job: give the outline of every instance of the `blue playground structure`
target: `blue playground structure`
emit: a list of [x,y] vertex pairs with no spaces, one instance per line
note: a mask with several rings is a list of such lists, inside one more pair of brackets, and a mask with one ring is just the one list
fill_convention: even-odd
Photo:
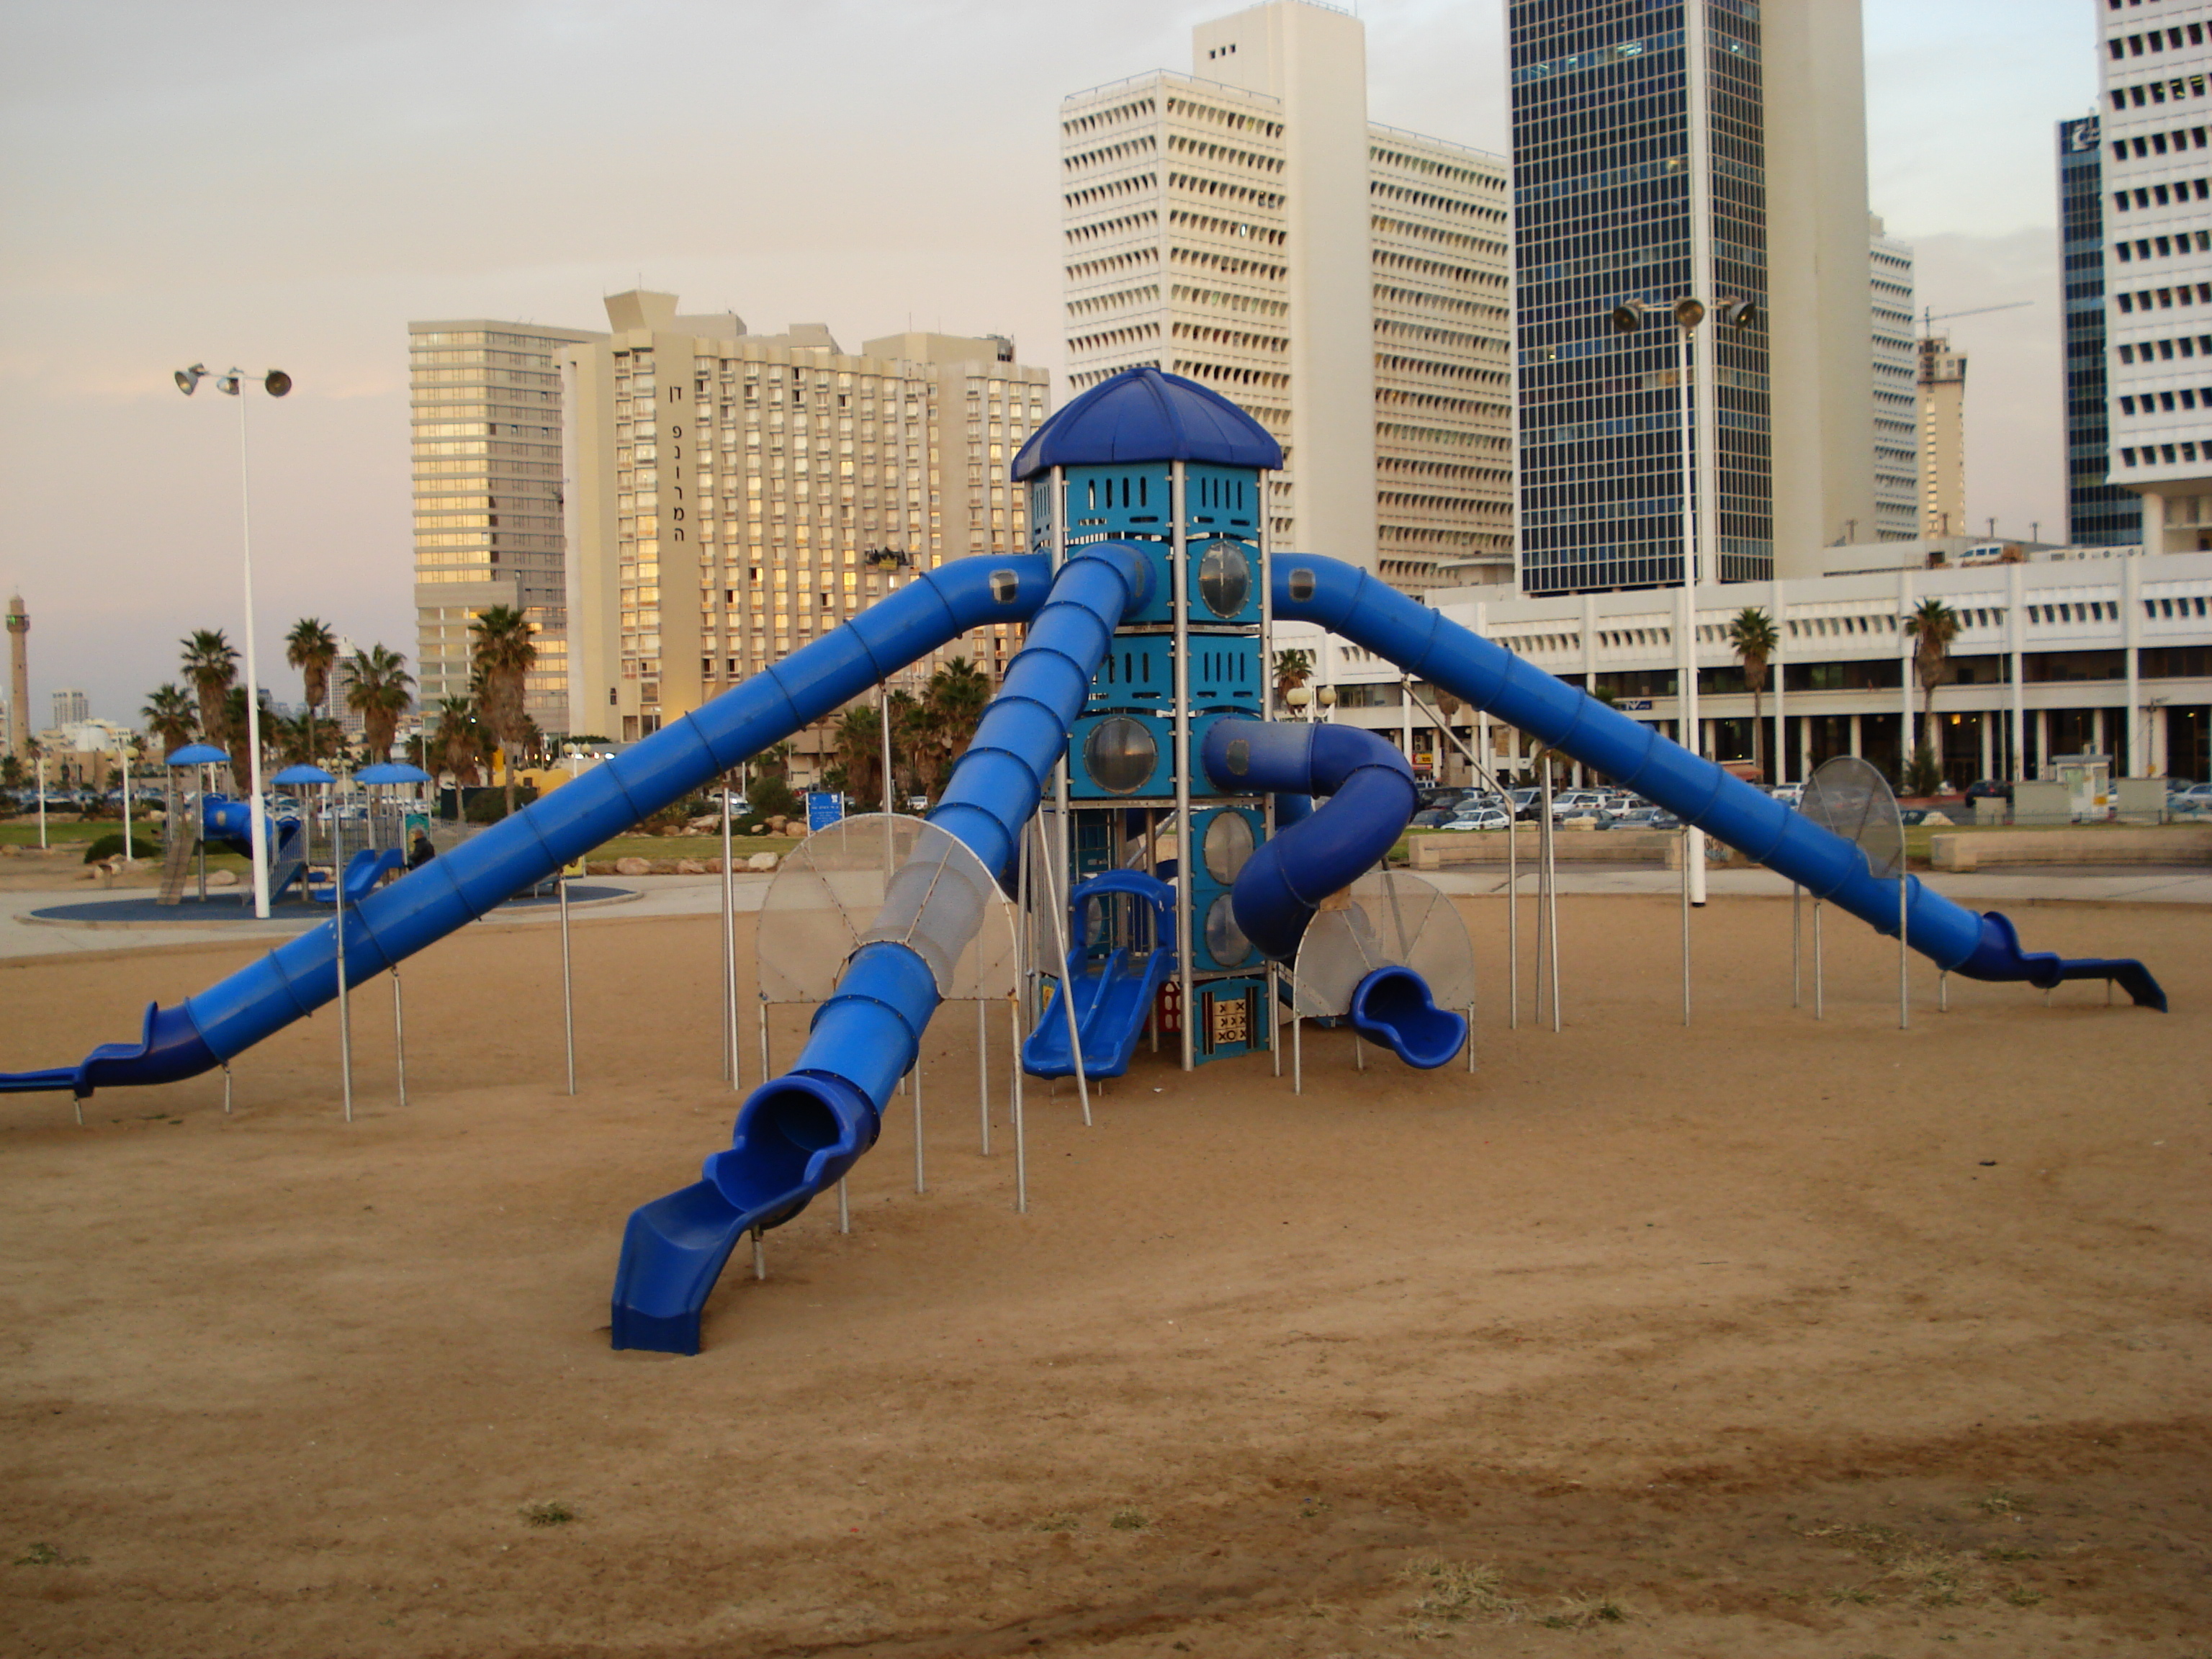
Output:
[[[1024,1068],[1045,1075],[1120,1075],[1148,1022],[1176,1036],[1184,1069],[1270,1047],[1276,1027],[1269,965],[1290,963],[1317,913],[1382,858],[1415,810],[1408,760],[1383,738],[1355,728],[1267,720],[1267,629],[1275,617],[1312,621],[1620,782],[1894,938],[1955,974],[2047,988],[2066,979],[2105,978],[2161,1010],[2165,995],[2140,963],[2025,953],[2008,920],[1966,910],[1911,878],[1876,876],[1856,845],[1346,562],[1266,548],[1263,476],[1283,459],[1274,439],[1230,401],[1188,380],[1138,368],[1092,387],[1032,435],[1012,469],[1029,489],[1031,555],[954,560],[532,806],[353,905],[247,969],[173,1006],[149,1007],[141,1041],[100,1047],[75,1066],[0,1077],[0,1091],[72,1091],[173,1081],[215,1067],[336,996],[341,955],[349,986],[380,972],[980,625],[1024,623],[1028,633],[930,817],[1012,890],[1028,826],[1049,792],[1068,830],[1043,890],[1067,893],[1071,941],[1057,994],[1024,1046]],[[702,1309],[738,1239],[793,1218],[867,1152],[941,997],[932,964],[907,939],[972,939],[979,923],[975,895],[959,884],[892,878],[880,921],[851,951],[795,1065],[751,1091],[700,1180],[635,1211],[625,1231],[612,1298],[613,1346],[696,1352]],[[1359,980],[1346,1018],[1410,1066],[1440,1067],[1462,1051],[1469,1029],[1408,965],[1384,960]]]

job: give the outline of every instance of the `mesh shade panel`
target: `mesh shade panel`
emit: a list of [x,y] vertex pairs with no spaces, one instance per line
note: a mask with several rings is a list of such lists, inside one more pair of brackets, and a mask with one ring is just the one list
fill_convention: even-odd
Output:
[[1363,876],[1348,889],[1327,901],[1308,927],[1290,973],[1295,1012],[1306,1017],[1340,1017],[1350,1010],[1352,994],[1362,980],[1378,968],[1397,965],[1412,969],[1425,981],[1438,1008],[1465,1008],[1474,1000],[1475,981],[1471,945],[1464,923],[1447,896],[1420,877],[1389,870]]
[[809,836],[782,861],[764,897],[757,933],[756,963],[761,994],[772,1002],[821,1002],[831,996],[847,959],[863,944],[887,940],[911,947],[928,963],[941,998],[957,1000],[1011,995],[1017,985],[1013,908],[972,851],[946,831],[910,817],[870,814],[846,818]]
[[1837,757],[1819,766],[1807,782],[1799,811],[1808,818],[1858,846],[1875,878],[1894,879],[1904,867],[1904,832],[1899,809],[1889,784],[1879,770],[1861,757]]

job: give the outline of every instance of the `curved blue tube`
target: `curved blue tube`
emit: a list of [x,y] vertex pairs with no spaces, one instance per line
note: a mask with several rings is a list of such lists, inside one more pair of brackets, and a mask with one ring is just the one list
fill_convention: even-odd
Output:
[[[1376,865],[1403,831],[1419,802],[1410,762],[1380,735],[1358,727],[1224,719],[1209,728],[1202,754],[1207,775],[1217,787],[1237,793],[1264,791],[1278,797],[1278,833],[1248,858],[1231,889],[1232,912],[1240,929],[1265,955],[1291,962],[1320,903]],[[1431,1070],[1456,1056],[1468,1033],[1464,1016],[1436,1008],[1425,981],[1412,969],[1401,965],[1376,969],[1357,986],[1348,1013],[1355,1030],[1386,1045],[1409,1064]],[[1317,793],[1328,798],[1316,810],[1310,798]]]
[[[534,804],[368,896],[344,915],[348,984],[369,979],[581,856],[637,822],[864,692],[891,672],[988,623],[1027,621],[1046,598],[1049,563],[1042,555],[1008,559],[963,558],[926,574],[839,628]],[[219,1065],[337,996],[337,943],[334,919],[286,943],[259,961],[176,1006],[149,1016],[143,1043],[104,1045],[76,1066],[0,1075],[0,1092],[69,1088],[83,1097],[98,1086],[171,1082]]]
[[[1355,568],[1331,558],[1279,556],[1273,563],[1274,615],[1317,623],[1596,769],[1893,937],[1899,928],[1897,885],[1872,873],[1858,848],[1705,760]],[[2165,995],[2140,963],[2109,961],[2060,964],[2055,976],[2045,963],[2021,951],[2009,924],[1964,908],[1907,876],[1906,942],[1944,968],[1976,979],[2048,983],[2058,977],[2111,977],[2141,1005],[2165,1009]]]
[[[696,1354],[702,1310],[731,1249],[745,1231],[779,1225],[842,1176],[877,1139],[883,1105],[916,1060],[922,1035],[940,1000],[929,965],[906,945],[882,940],[864,945],[848,960],[835,994],[816,1012],[808,1042],[792,1072],[758,1086],[739,1109],[730,1148],[707,1158],[702,1182],[634,1211],[627,1224],[612,1296],[611,1346]],[[1120,618],[1147,599],[1152,576],[1145,552],[1131,544],[1108,541],[1079,549],[1061,568],[929,820],[969,846],[988,872],[1004,872],[1054,770]]]

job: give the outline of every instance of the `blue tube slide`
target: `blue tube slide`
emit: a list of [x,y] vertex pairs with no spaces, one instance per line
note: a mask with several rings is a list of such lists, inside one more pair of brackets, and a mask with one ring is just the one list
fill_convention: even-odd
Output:
[[[1038,555],[1010,559],[963,558],[922,575],[843,625],[509,817],[349,908],[343,917],[348,984],[371,978],[570,863],[621,831],[860,695],[889,674],[985,623],[1027,621],[1043,600],[1049,583],[1048,561]],[[102,1045],[76,1066],[0,1076],[0,1092],[70,1090],[82,1098],[100,1086],[161,1084],[191,1077],[228,1060],[283,1026],[336,999],[337,947],[335,917],[176,1006],[149,1006],[141,1042]]]
[[[1665,738],[1344,562],[1313,556],[1284,555],[1273,562],[1273,614],[1318,623],[1580,761],[1889,935],[1898,933],[1899,907],[1895,881],[1875,877],[1856,846]],[[1944,969],[1976,980],[2027,982],[2045,989],[2064,979],[2106,978],[2120,984],[2138,1005],[2166,1010],[2166,995],[2142,963],[2128,959],[2067,959],[2021,951],[2014,926],[2001,915],[1968,911],[1907,875],[1906,942]]]
[[[1278,833],[1256,848],[1236,877],[1231,891],[1232,915],[1246,938],[1273,960],[1291,962],[1319,905],[1377,864],[1403,831],[1419,802],[1410,761],[1380,735],[1353,726],[1222,719],[1208,728],[1202,763],[1216,787],[1239,793],[1263,792],[1300,801],[1317,793],[1328,799],[1309,816],[1278,815]],[[1355,1030],[1388,1045],[1405,1062],[1426,1070],[1444,1065],[1459,1053],[1468,1034],[1464,1016],[1436,1008],[1424,980],[1403,965],[1374,969],[1356,988],[1349,1012]]]
[[[809,1040],[792,1072],[758,1086],[738,1109],[730,1148],[706,1159],[702,1181],[638,1208],[628,1220],[612,1296],[611,1346],[690,1354],[699,1351],[701,1313],[732,1248],[747,1231],[781,1224],[843,1176],[877,1139],[883,1106],[917,1057],[921,1036],[941,999],[931,965],[908,945],[882,939],[862,944],[847,960],[836,992],[815,1013]],[[989,872],[1007,870],[1121,617],[1146,600],[1152,579],[1145,552],[1129,543],[1105,542],[1080,548],[1063,564],[929,820],[969,847]],[[887,889],[886,915],[906,905],[900,872]],[[927,930],[948,944],[960,923]],[[963,944],[978,925],[969,915]]]

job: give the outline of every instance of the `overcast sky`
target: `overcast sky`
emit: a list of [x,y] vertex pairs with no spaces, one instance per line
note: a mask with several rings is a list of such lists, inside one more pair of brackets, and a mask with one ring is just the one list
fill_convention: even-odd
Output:
[[[51,687],[88,688],[95,714],[134,719],[148,690],[176,674],[176,639],[193,627],[240,629],[237,404],[205,392],[186,404],[169,380],[184,363],[287,368],[298,390],[251,404],[261,679],[285,700],[300,695],[280,648],[291,622],[313,613],[356,640],[413,653],[405,333],[409,319],[483,315],[603,327],[602,295],[639,284],[678,291],[690,311],[734,309],[758,331],[820,320],[846,344],[905,327],[1012,333],[1024,360],[1060,368],[1056,104],[1065,94],[1160,66],[1188,70],[1189,27],[1232,6],[1139,0],[1099,8],[961,0],[793,4],[759,0],[392,0],[343,6],[254,0],[0,0],[0,594],[20,588],[32,612],[33,726],[46,724]],[[1947,325],[1971,356],[1969,514],[2012,532],[2063,531],[2054,122],[2088,111],[2096,91],[2093,0],[1866,0],[1871,206],[1919,251],[1920,301],[1940,313],[2029,299],[2031,306]],[[1507,148],[1500,0],[1367,0],[1371,118],[1503,153]]]

